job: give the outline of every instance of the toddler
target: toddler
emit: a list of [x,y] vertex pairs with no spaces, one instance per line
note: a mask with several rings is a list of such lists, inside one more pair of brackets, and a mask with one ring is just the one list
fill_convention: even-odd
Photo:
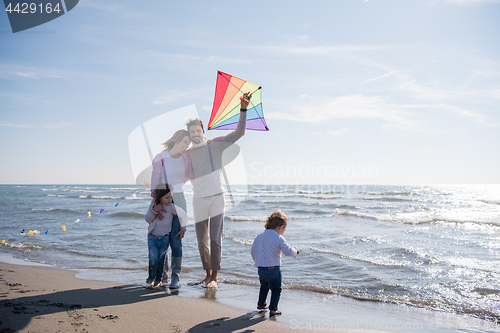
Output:
[[282,288],[282,279],[280,265],[281,267],[281,251],[287,256],[295,257],[300,252],[297,247],[291,248],[283,236],[286,229],[288,219],[284,213],[279,210],[275,210],[267,219],[265,225],[266,230],[255,238],[251,250],[252,257],[255,262],[255,266],[258,267],[258,273],[261,284],[257,306],[257,309],[262,310],[267,308],[266,300],[269,290],[271,290],[271,296],[269,308],[271,316],[282,314],[278,309],[278,304]]

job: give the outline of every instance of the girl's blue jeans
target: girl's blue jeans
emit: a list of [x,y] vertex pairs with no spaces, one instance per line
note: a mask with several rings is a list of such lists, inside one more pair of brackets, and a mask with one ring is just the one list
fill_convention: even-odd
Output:
[[271,290],[271,298],[269,308],[272,311],[277,311],[282,288],[282,279],[281,270],[279,266],[273,268],[275,269],[270,269],[267,267],[258,267],[258,271],[260,283],[261,283],[259,295],[258,306],[265,306],[267,297],[269,290]]
[[169,235],[161,236],[156,236],[148,233],[149,266],[149,281],[161,281],[162,277],[166,254],[168,248],[170,243],[172,250],[173,255],[180,253],[180,256],[182,256],[182,246],[180,240],[176,241],[169,242]]

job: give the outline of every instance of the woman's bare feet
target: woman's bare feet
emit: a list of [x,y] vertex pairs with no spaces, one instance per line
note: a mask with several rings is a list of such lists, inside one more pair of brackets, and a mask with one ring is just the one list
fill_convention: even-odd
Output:
[[207,286],[210,283],[211,279],[211,275],[212,271],[210,270],[206,270],[206,275],[205,279],[200,282],[199,284],[203,286]]
[[151,282],[144,288],[149,289],[153,289],[155,284],[154,280],[153,282]]
[[217,282],[218,281],[214,280],[212,281],[211,281],[207,284],[207,288],[217,288]]
[[207,288],[217,288],[217,279],[218,271],[212,270],[211,272],[209,281],[207,285]]

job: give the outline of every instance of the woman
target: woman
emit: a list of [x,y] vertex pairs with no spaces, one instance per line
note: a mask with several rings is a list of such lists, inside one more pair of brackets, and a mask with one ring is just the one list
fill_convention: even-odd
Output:
[[[184,153],[191,143],[189,133],[185,130],[178,130],[170,139],[163,143],[165,149],[161,153],[157,154],[153,160],[153,167],[151,181],[151,194],[153,198],[158,184],[168,184],[172,186],[172,192],[173,202],[185,211],[187,210],[186,200],[183,191],[183,185],[189,180],[193,179],[193,172],[190,157]],[[178,218],[174,217],[172,224],[172,229],[169,235],[169,240],[172,251],[172,257],[171,261],[172,273],[170,289],[175,289],[179,287],[179,274],[181,270],[182,256],[182,246],[181,241],[183,234]],[[162,281],[168,280],[168,259],[166,259]]]

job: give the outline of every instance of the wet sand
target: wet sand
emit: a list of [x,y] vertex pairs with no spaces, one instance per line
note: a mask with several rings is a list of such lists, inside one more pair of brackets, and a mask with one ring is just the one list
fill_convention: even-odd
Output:
[[[97,281],[80,280],[74,277],[76,272],[40,266],[26,266],[0,263],[0,332],[192,332],[294,332],[301,331],[294,327],[277,322],[274,317],[270,318],[268,312],[246,311],[230,307],[208,299],[180,297],[168,291],[148,290],[141,286]],[[365,331],[355,329],[348,332],[358,332]],[[338,332],[343,330],[320,330]]]

